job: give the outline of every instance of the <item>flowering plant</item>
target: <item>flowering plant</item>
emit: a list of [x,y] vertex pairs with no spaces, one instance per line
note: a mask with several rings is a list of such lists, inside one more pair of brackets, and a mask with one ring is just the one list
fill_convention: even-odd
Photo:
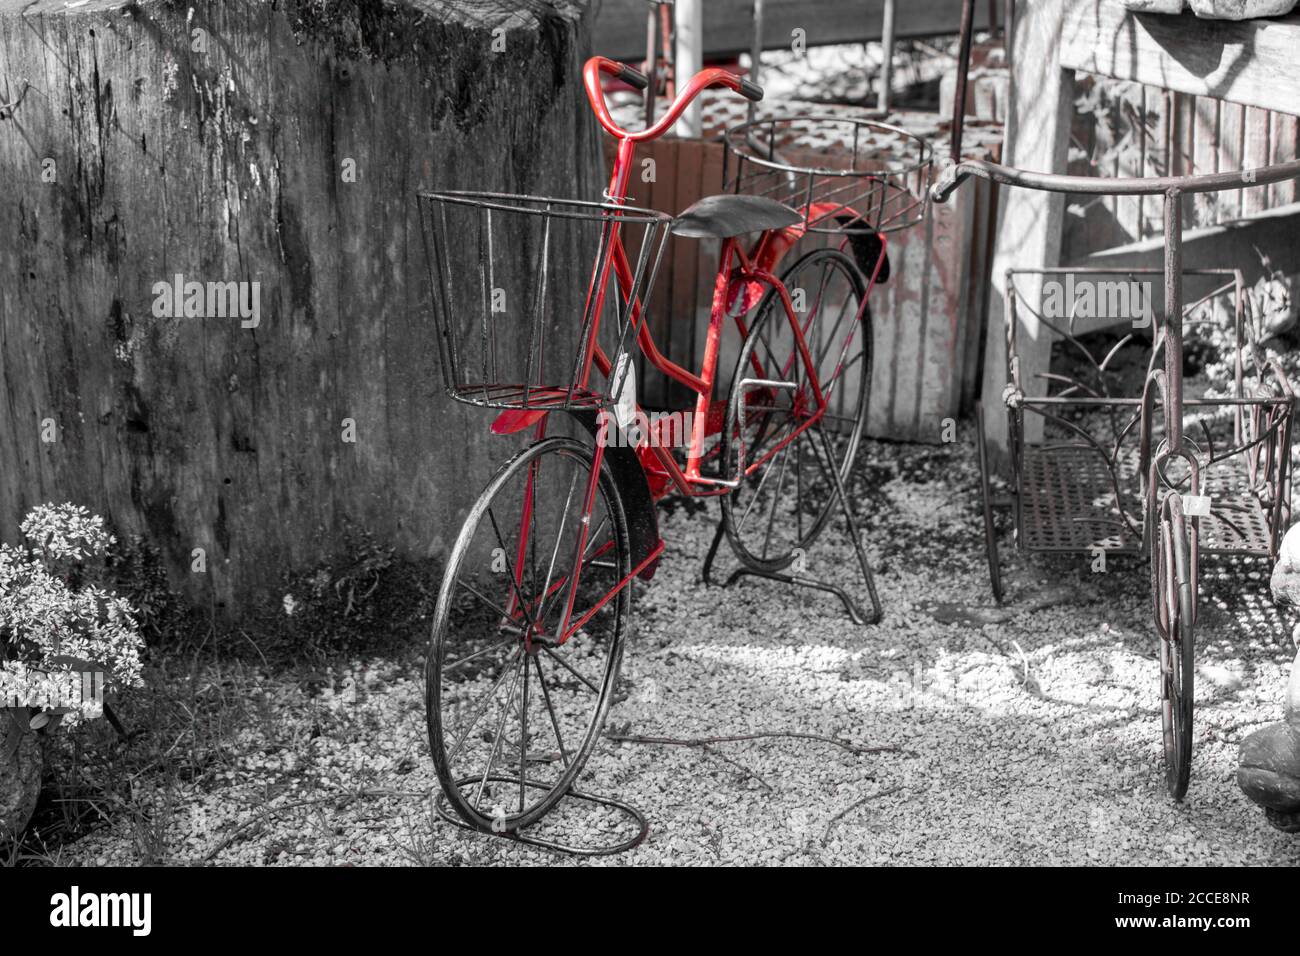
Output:
[[40,708],[30,725],[35,729],[61,720],[71,725],[102,714],[103,691],[142,685],[140,656],[143,644],[133,610],[126,600],[96,585],[82,582],[86,562],[103,557],[114,542],[102,519],[77,505],[47,505],[34,507],[20,526],[27,545],[0,544],[0,707]]

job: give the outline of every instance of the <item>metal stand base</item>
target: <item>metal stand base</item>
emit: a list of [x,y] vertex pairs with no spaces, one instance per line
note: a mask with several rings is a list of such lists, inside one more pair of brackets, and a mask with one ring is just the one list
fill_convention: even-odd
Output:
[[[461,829],[482,833],[558,853],[577,856],[597,856],[612,855],[630,850],[641,844],[649,834],[650,827],[647,818],[634,807],[615,800],[570,790],[563,799],[573,799],[612,808],[622,813],[637,825],[638,831],[633,837],[617,844],[593,848],[569,846],[529,835],[521,831],[496,830],[472,825],[463,820],[447,805],[445,793],[440,792],[435,801],[435,810],[443,820]],[[516,778],[498,775],[488,777],[489,782],[516,784]],[[479,781],[480,777],[470,776],[457,781],[458,787]],[[527,783],[528,786],[544,789],[546,785]]]
[[[872,572],[860,540],[860,536],[837,468],[828,469],[833,477],[837,496],[850,538],[853,542],[860,572],[872,606],[871,614],[865,614],[860,606],[842,587],[806,576],[774,572],[743,566],[733,572],[720,586],[729,587],[742,576],[760,577],[790,585],[814,589],[833,594],[839,598],[853,623],[860,626],[878,623],[883,615]],[[702,578],[707,585],[716,585],[710,573],[725,531],[723,520],[719,520],[713,540],[708,551],[702,571]],[[822,429],[817,429],[829,462],[833,462],[829,441]]]

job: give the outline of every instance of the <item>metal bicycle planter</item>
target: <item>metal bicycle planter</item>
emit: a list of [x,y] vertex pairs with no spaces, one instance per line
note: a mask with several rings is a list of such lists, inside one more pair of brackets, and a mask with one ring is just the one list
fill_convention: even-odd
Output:
[[[832,263],[855,264],[865,293],[856,319],[864,352],[857,369],[851,368],[857,357],[840,362],[847,374],[837,403],[824,418],[829,432],[857,448],[864,423],[874,355],[872,314],[867,303],[871,287],[890,278],[887,235],[919,224],[925,219],[933,153],[927,141],[904,130],[872,119],[828,116],[778,117],[759,119],[728,129],[724,137],[724,190],[779,202],[795,210],[800,220],[756,248],[756,257],[770,270],[795,242],[814,247],[781,275],[787,289],[825,286],[824,270],[819,283],[809,284],[806,277]],[[835,594],[855,623],[875,622],[881,614],[866,560],[858,558],[873,608],[869,616],[843,588],[805,574],[786,571],[789,561],[777,563],[737,550],[742,563],[722,584],[729,586],[744,576],[755,576]],[[722,537],[734,520],[732,501],[723,500],[723,517],[704,561],[703,578],[709,582]],[[753,287],[736,306],[742,309],[757,301],[761,290]],[[808,331],[833,341],[839,319],[826,336],[810,324]],[[823,512],[820,527],[829,513]]]
[[[706,198],[676,217],[625,205],[636,145],[664,134],[701,90],[717,84],[757,101],[763,91],[727,71],[708,68],[689,80],[658,123],[636,133],[619,128],[603,100],[602,73],[645,89],[647,78],[625,65],[596,56],[583,69],[588,98],[601,126],[619,142],[605,203],[484,193],[432,192],[419,195],[446,391],[456,401],[500,410],[491,427],[496,434],[531,433],[534,441],[499,468],[470,511],[450,553],[435,612],[425,682],[431,750],[443,793],[440,813],[463,826],[569,852],[608,853],[635,846],[647,833],[646,819],[631,807],[575,791],[612,703],[630,624],[633,580],[650,580],[663,555],[654,502],[669,494],[720,498],[723,534],[746,571],[837,592],[858,621],[868,619],[842,589],[783,573],[839,513],[845,522],[876,621],[881,613],[870,569],[843,486],[860,442],[866,409],[872,344],[867,298],[886,266],[885,238],[869,230],[871,212],[839,204],[863,236],[856,251],[848,236],[783,261],[805,233],[813,207],[795,208],[761,196],[725,195]],[[698,372],[682,368],[661,354],[650,335],[646,308],[668,232],[721,242],[704,357]],[[639,831],[611,845],[587,849],[527,833],[567,795],[623,812]],[[683,420],[650,418],[636,402],[633,362],[639,357],[696,395],[682,442],[663,435]],[[714,399],[720,337],[733,323],[743,343],[726,398]],[[794,289],[811,290],[801,311],[791,298]],[[924,206],[923,182],[911,200]]]
[[[1018,301],[1013,280],[1019,271],[1009,273],[1009,383],[1005,394],[1012,436],[1010,450],[1015,478],[1017,541],[1026,550],[1089,551],[1096,547],[1143,551],[1150,559],[1154,620],[1160,641],[1163,744],[1168,790],[1181,801],[1190,780],[1194,699],[1194,659],[1198,569],[1203,552],[1275,555],[1282,527],[1290,517],[1288,470],[1293,394],[1279,367],[1264,361],[1243,329],[1241,276],[1228,270],[1183,270],[1180,198],[1186,194],[1238,189],[1300,177],[1300,160],[1252,170],[1200,176],[1136,179],[1065,176],[1023,171],[984,161],[964,161],[949,167],[932,189],[932,198],[941,203],[970,175],[1004,185],[1066,193],[1101,195],[1161,195],[1164,199],[1163,315],[1155,333],[1140,398],[1106,395],[1106,376],[1115,350],[1100,360],[1084,350],[1096,376],[1094,386],[1069,378],[1055,394],[1030,398],[1020,377],[1015,348]],[[1207,275],[1227,279],[1234,302],[1234,329],[1252,364],[1249,385],[1238,348],[1234,395],[1221,399],[1184,399],[1184,276]],[[1217,445],[1207,425],[1198,433],[1187,428],[1186,412],[1216,406],[1232,413],[1233,435],[1229,448]],[[994,591],[1001,594],[981,419],[980,449],[986,533]],[[1041,415],[1069,437],[1059,441],[1031,444],[1025,442],[1025,413]],[[1108,441],[1101,441],[1070,416],[1097,410],[1113,424]],[[1078,344],[1068,328],[1061,331],[1071,343]]]

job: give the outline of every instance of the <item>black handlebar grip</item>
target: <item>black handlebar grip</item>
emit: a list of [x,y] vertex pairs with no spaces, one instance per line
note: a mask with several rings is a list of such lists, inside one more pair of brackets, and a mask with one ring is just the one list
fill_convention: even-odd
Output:
[[763,88],[752,82],[741,77],[739,93],[752,102],[758,102],[762,100],[764,96],[764,92]]
[[639,71],[626,63],[620,63],[620,71],[618,75],[618,79],[641,91],[645,90],[649,85],[649,81],[647,77]]

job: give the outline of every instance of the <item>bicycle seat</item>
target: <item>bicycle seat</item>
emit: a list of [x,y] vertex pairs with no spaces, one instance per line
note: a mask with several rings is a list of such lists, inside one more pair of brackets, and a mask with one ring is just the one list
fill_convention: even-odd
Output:
[[696,202],[678,216],[671,227],[672,234],[684,237],[724,239],[745,234],[792,226],[803,221],[803,216],[791,208],[775,200],[759,196],[723,194],[706,197]]

